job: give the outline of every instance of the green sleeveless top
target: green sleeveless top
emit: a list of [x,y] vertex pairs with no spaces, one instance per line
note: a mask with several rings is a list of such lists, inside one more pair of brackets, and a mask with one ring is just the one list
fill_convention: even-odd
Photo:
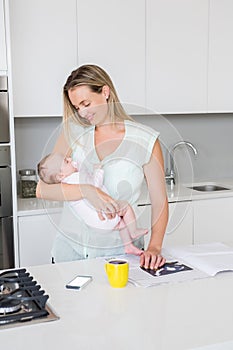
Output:
[[[140,228],[140,219],[137,215],[137,210],[136,201],[139,199],[144,181],[144,175],[143,168],[150,160],[154,144],[160,134],[153,129],[136,122],[125,120],[125,135],[120,144],[115,151],[100,161],[96,152],[94,143],[95,131],[95,126],[86,127],[84,128],[73,123],[70,128],[70,142],[73,152],[73,159],[78,162],[78,166],[80,173],[80,183],[86,183],[85,176],[86,172],[92,173],[95,167],[101,167],[104,171],[104,186],[108,189],[108,193],[115,199],[125,200],[132,205],[138,220],[138,225]],[[94,230],[85,225],[85,218],[78,217],[65,202],[60,227],[61,234],[65,236],[74,250],[84,257],[93,257],[117,254],[121,254],[125,251],[118,232],[115,230],[110,232]],[[141,248],[143,247],[143,239],[139,239],[135,244]]]

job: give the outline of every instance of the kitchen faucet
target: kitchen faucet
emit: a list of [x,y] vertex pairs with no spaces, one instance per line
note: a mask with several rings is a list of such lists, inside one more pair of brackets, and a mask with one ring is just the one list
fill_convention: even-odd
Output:
[[175,184],[176,178],[174,163],[174,154],[176,149],[181,146],[186,145],[184,146],[189,146],[193,151],[196,156],[198,154],[197,150],[191,142],[185,141],[182,141],[178,142],[172,146],[169,152],[170,156],[170,173],[166,174],[165,178],[168,183],[170,184],[172,190]]

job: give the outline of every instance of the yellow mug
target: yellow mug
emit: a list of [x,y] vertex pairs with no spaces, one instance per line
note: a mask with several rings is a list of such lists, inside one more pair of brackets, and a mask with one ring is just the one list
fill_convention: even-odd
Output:
[[129,264],[127,260],[119,259],[110,259],[105,265],[105,269],[110,285],[115,288],[121,288],[126,286],[128,281]]

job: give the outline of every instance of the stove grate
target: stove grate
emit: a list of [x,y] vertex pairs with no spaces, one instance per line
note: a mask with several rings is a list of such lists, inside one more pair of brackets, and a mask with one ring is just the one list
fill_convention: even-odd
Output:
[[[0,274],[0,326],[9,323],[30,321],[34,319],[46,318],[50,314],[48,306],[46,305],[49,297],[41,287],[25,269],[7,270]],[[59,317],[55,317],[56,320]]]

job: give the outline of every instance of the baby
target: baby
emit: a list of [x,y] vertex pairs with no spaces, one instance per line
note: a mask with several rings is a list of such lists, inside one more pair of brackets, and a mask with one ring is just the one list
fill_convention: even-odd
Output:
[[[118,202],[122,207],[117,214],[115,218],[109,220],[105,215],[105,220],[100,219],[95,208],[94,208],[84,200],[69,202],[73,209],[78,213],[79,217],[83,218],[86,224],[91,227],[106,230],[111,230],[118,229],[125,248],[125,253],[130,254],[139,255],[143,252],[132,244],[132,240],[148,233],[148,229],[141,229],[137,228],[135,214],[131,206],[127,203],[119,201]],[[78,170],[77,165],[71,158],[67,157],[64,158],[60,153],[53,153],[44,157],[37,166],[38,174],[42,181],[49,184],[61,183],[76,184],[80,184],[80,174]],[[95,171],[93,176],[86,174],[85,182],[93,185],[108,193],[106,189],[103,185],[103,170],[98,168]]]

